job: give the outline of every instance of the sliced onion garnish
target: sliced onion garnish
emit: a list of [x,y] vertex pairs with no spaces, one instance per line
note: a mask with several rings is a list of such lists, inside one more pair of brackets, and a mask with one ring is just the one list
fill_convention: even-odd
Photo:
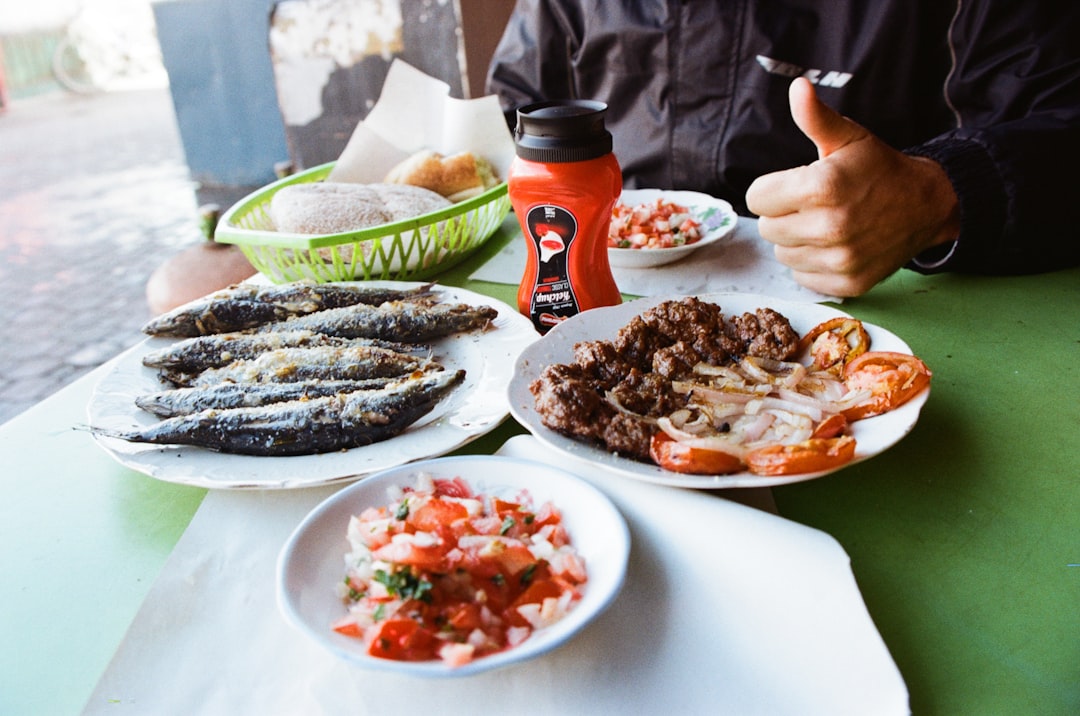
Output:
[[774,382],[775,376],[761,366],[755,361],[745,357],[739,361],[739,366],[742,370],[751,380],[771,384]]
[[755,381],[790,386],[796,385],[806,373],[806,367],[798,363],[756,356],[745,356],[739,360],[739,368],[751,379]]
[[669,418],[673,426],[690,434],[699,434],[711,432],[713,429],[713,423],[710,415],[700,412],[695,413],[694,411],[687,409],[680,409],[667,418]]
[[817,371],[807,373],[797,387],[800,392],[817,397],[823,400],[830,401],[840,400],[848,390],[843,381],[828,373]]
[[775,410],[761,413],[771,417],[772,421],[766,432],[752,438],[748,434],[746,445],[748,449],[769,444],[794,444],[809,439],[813,431],[814,423],[805,416],[787,412]]
[[851,386],[835,374],[797,362],[746,355],[733,365],[720,366],[701,363],[695,365],[692,378],[671,382],[674,392],[687,396],[689,408],[655,420],[655,424],[669,436],[687,446],[724,452],[742,459],[749,450],[771,444],[795,444],[810,439],[817,425],[827,418],[864,402],[873,395],[870,391]]
[[711,423],[717,426],[725,422],[730,422],[730,419],[737,417],[746,413],[746,404],[700,404],[696,403],[692,405],[698,409],[701,413],[708,416]]
[[774,409],[770,411],[775,415],[777,419],[798,430],[812,431],[814,424],[819,421],[803,413],[789,411],[781,409]]
[[654,424],[656,419],[633,411],[625,407],[610,390],[605,393],[605,400],[619,412],[628,415],[630,415],[647,423]]
[[837,407],[837,412],[841,412],[862,403],[872,397],[872,391],[868,389],[864,390],[852,390],[847,392],[838,400],[834,403]]
[[762,408],[774,410],[786,413],[797,414],[801,415],[813,421],[820,421],[824,416],[823,411],[813,406],[792,401],[777,397],[770,397],[762,398]]
[[820,399],[816,397],[804,394],[798,391],[785,388],[782,388],[777,391],[777,397],[791,404],[801,405],[813,410],[818,414],[831,414],[840,412],[835,406],[835,401],[829,401]]
[[736,382],[745,382],[745,377],[729,366],[720,366],[709,364],[704,362],[700,362],[694,366],[694,372],[701,375],[716,377],[724,377]]
[[680,409],[668,416],[668,419],[675,425],[681,427],[691,420],[693,413],[690,409]]
[[786,388],[796,388],[806,378],[808,371],[805,366],[795,364],[798,366],[790,372],[780,385]]
[[749,416],[747,421],[739,423],[732,427],[732,433],[737,435],[744,444],[755,442],[761,439],[769,428],[774,424],[776,416],[772,413],[768,412],[762,412],[755,416]]
[[719,389],[699,384],[689,384],[686,391],[696,401],[711,404],[744,404],[752,399],[759,398],[763,395],[767,395],[769,391],[768,386],[764,386],[765,391],[740,391]]
[[746,452],[746,448],[727,434],[720,434],[705,436],[699,436],[674,427],[668,418],[662,417],[657,420],[657,424],[663,432],[679,442],[691,447],[722,452],[735,456],[742,459]]

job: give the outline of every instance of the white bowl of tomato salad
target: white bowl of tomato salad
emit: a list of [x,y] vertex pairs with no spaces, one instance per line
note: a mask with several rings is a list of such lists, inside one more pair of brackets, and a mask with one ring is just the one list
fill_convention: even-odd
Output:
[[668,264],[682,259],[692,253],[729,235],[735,228],[738,216],[728,202],[700,192],[651,189],[623,190],[613,210],[608,235],[608,255],[611,266],[618,268],[649,268]]
[[542,463],[498,456],[458,456],[411,463],[364,478],[320,503],[297,527],[279,554],[276,597],[287,622],[335,655],[359,666],[426,676],[462,676],[535,658],[566,642],[609,606],[623,585],[629,553],[629,533],[623,517],[603,493],[579,477]]

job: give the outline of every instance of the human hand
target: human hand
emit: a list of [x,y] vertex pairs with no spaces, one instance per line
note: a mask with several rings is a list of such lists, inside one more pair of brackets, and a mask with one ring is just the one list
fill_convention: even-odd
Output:
[[811,164],[764,175],[753,182],[746,193],[747,208],[759,216],[758,228],[762,237],[774,244],[775,258],[792,269],[794,278],[805,287],[833,296],[857,296],[868,290],[927,248],[956,238],[959,232],[959,202],[943,169],[933,160],[905,155],[818,100],[810,81],[798,77],[788,89],[792,116],[797,126],[818,147],[819,159]]

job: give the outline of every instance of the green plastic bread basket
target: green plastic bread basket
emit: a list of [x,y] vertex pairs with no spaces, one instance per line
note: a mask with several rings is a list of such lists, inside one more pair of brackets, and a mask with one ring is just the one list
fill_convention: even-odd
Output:
[[325,180],[335,163],[330,162],[271,183],[238,202],[221,217],[214,235],[215,241],[237,245],[256,269],[277,283],[308,279],[320,282],[359,280],[423,280],[450,268],[466,258],[483,244],[500,226],[509,212],[510,204],[505,181],[475,197],[418,217],[350,232],[316,235],[275,232],[269,213],[270,200],[279,189],[292,184]]

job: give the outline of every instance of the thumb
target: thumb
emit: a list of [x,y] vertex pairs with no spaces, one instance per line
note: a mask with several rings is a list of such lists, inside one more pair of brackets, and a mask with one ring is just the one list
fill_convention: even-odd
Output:
[[839,114],[818,99],[812,84],[805,78],[795,78],[789,88],[789,101],[792,117],[796,125],[817,147],[820,158],[824,158],[841,148],[867,135],[867,131],[863,127]]

